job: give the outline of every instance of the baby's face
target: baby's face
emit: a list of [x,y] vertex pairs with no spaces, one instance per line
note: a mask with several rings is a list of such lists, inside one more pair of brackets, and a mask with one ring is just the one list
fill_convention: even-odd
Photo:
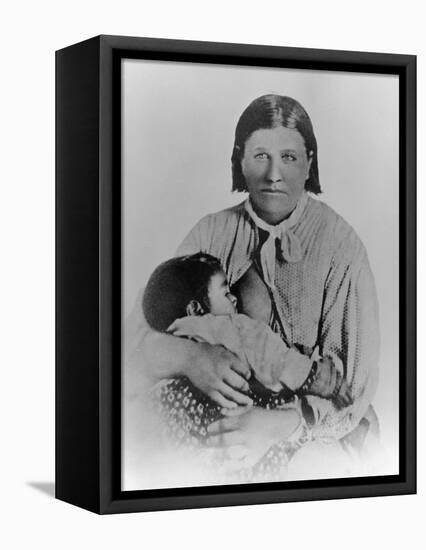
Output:
[[229,315],[237,312],[236,306],[237,304],[237,299],[230,291],[229,284],[223,271],[220,271],[211,277],[209,285],[208,296],[210,307],[210,313],[214,315]]

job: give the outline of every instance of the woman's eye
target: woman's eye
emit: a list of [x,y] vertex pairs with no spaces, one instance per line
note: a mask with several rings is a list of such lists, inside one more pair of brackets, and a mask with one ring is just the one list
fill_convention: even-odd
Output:
[[291,153],[284,153],[282,156],[283,160],[288,161],[295,161],[297,160],[295,155]]
[[255,155],[255,158],[257,159],[264,160],[262,159],[267,159],[268,157],[267,153],[259,153]]

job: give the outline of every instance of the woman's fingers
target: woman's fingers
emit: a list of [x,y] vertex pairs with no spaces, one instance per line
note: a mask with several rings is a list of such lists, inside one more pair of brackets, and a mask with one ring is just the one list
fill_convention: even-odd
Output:
[[238,406],[230,409],[226,408],[222,409],[221,413],[225,416],[231,417],[232,416],[239,416],[246,413],[247,412],[251,409],[251,406]]
[[251,399],[246,395],[235,390],[223,382],[220,385],[218,389],[212,390],[206,393],[208,396],[220,406],[225,409],[234,409],[239,406],[251,406],[253,403]]
[[335,403],[338,408],[343,408],[349,406],[353,404],[353,400],[352,393],[349,386],[344,379],[341,384],[339,392],[334,400]]
[[240,375],[246,380],[250,379],[251,373],[249,366],[241,361],[236,357],[232,360],[231,365],[231,369]]
[[230,386],[223,382],[220,386],[218,390],[222,393],[224,397],[240,405],[252,405],[253,403],[252,399],[246,395],[230,387]]
[[225,375],[223,381],[234,389],[246,392],[249,390],[249,386],[245,378],[244,378],[239,374],[233,370],[229,370]]
[[226,398],[223,394],[216,390],[212,390],[211,392],[208,392],[208,396],[221,407],[228,410],[229,409],[237,408],[238,407],[237,403]]
[[234,407],[237,405],[249,405],[253,401],[242,392],[247,391],[248,386],[244,376],[250,376],[250,370],[247,365],[243,365],[241,361],[233,354],[220,345],[200,344],[201,353],[197,360],[193,361],[185,373],[194,385],[207,395],[222,407]]
[[349,406],[353,404],[353,399],[350,393],[344,393],[346,394],[339,395],[335,398],[334,402],[337,408],[341,409]]

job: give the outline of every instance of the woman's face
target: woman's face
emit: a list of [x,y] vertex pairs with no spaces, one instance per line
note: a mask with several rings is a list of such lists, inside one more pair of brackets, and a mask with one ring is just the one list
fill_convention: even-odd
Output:
[[307,154],[304,141],[300,133],[295,129],[291,129],[280,126],[272,129],[258,129],[247,139],[241,164],[243,173],[254,209],[261,219],[272,225],[277,224],[289,216],[295,207],[304,190],[305,182],[308,178],[312,159]]

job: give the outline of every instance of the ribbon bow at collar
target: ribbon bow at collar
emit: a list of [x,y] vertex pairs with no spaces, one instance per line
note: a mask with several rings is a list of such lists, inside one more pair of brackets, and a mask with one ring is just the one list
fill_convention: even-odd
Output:
[[245,203],[245,209],[248,214],[257,227],[268,233],[268,236],[260,251],[260,255],[261,265],[265,282],[271,289],[275,289],[276,240],[278,240],[283,258],[290,263],[294,263],[302,260],[303,252],[299,239],[292,230],[298,221],[306,205],[307,199],[307,194],[303,193],[296,207],[290,216],[277,225],[270,225],[260,218],[255,214],[249,198]]

